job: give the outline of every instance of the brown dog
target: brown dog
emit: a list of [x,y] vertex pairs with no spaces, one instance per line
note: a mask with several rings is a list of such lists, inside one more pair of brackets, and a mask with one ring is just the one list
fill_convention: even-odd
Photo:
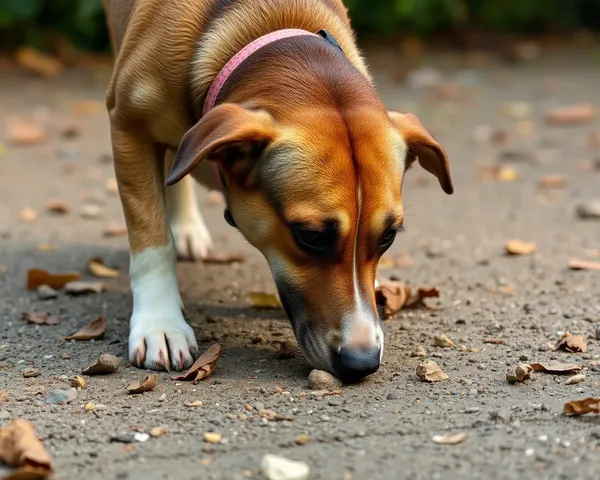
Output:
[[[417,157],[422,166],[437,177],[446,194],[453,190],[446,154],[413,115],[388,112],[378,98],[354,40],[345,8],[340,0],[104,0],[117,61],[106,99],[111,121],[115,168],[129,233],[133,306],[128,352],[134,365],[157,369],[183,369],[191,364],[198,351],[194,335],[182,314],[176,274],[176,257],[198,258],[206,254],[212,244],[195,200],[192,176],[209,188],[217,188],[221,179],[227,200],[227,218],[267,259],[302,352],[314,367],[331,371],[347,382],[359,379],[378,369],[383,351],[383,335],[375,304],[374,286],[379,258],[392,243],[403,222],[402,187],[405,172]],[[172,167],[165,190],[164,170]],[[212,175],[211,165],[218,165],[219,177]],[[250,47],[253,41],[263,42],[254,52]],[[235,57],[232,68],[223,69]]]

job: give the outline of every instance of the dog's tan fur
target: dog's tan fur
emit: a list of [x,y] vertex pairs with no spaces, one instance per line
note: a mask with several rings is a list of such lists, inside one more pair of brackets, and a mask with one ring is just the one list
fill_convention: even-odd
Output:
[[[111,120],[116,173],[128,227],[132,254],[167,245],[170,237],[165,206],[163,166],[165,151],[178,151],[168,182],[188,181],[187,173],[208,186],[215,186],[206,159],[219,163],[226,181],[228,204],[239,229],[268,259],[283,297],[293,289],[294,301],[283,299],[306,357],[317,367],[333,370],[325,356],[342,348],[373,348],[377,338],[370,323],[377,324],[374,285],[382,235],[403,223],[402,184],[404,173],[417,156],[421,164],[438,178],[446,193],[453,192],[447,160],[442,149],[414,117],[387,111],[376,94],[364,62],[356,46],[345,8],[340,0],[105,0],[112,41],[118,57],[107,97]],[[296,37],[265,46],[236,69],[219,95],[216,107],[201,119],[201,111],[207,91],[224,64],[247,44],[266,33],[285,28],[301,28],[309,31],[328,30],[342,46],[343,54],[318,37]],[[337,225],[338,240],[332,260],[317,259],[299,248],[289,228],[296,223],[319,230],[330,219]],[[143,364],[143,351],[132,356]]]

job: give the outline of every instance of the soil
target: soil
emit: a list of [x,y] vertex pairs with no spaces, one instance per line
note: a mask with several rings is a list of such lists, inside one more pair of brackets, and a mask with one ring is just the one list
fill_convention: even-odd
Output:
[[[214,375],[196,384],[172,380],[169,373],[161,373],[155,390],[130,396],[127,385],[149,373],[126,366],[130,308],[127,237],[103,238],[106,225],[123,222],[119,198],[105,187],[112,174],[108,119],[102,105],[107,72],[75,69],[55,79],[39,79],[17,72],[0,76],[0,124],[13,115],[45,123],[49,138],[38,146],[12,147],[6,130],[0,132],[0,388],[7,396],[0,406],[0,427],[17,417],[30,420],[54,460],[60,479],[259,479],[261,458],[269,452],[309,464],[312,479],[530,479],[597,479],[600,456],[600,416],[568,417],[562,413],[565,401],[599,395],[600,323],[600,271],[570,271],[566,265],[571,258],[593,260],[600,252],[600,221],[578,219],[577,204],[600,197],[600,173],[590,166],[600,153],[589,146],[590,132],[600,132],[600,122],[568,127],[544,125],[544,111],[553,106],[597,101],[600,66],[596,49],[553,53],[517,66],[493,61],[467,69],[462,56],[451,54],[423,60],[439,69],[444,85],[434,90],[409,88],[400,81],[390,52],[369,52],[381,96],[390,108],[415,112],[449,153],[456,193],[446,197],[432,177],[415,165],[405,181],[406,232],[397,239],[388,257],[407,252],[413,260],[412,267],[381,269],[380,277],[394,276],[415,286],[438,287],[441,298],[426,300],[431,308],[408,308],[385,322],[386,348],[381,369],[359,385],[343,386],[341,396],[315,396],[307,389],[308,366],[303,359],[276,359],[279,343],[294,338],[283,311],[253,309],[248,293],[275,291],[265,261],[224,221],[222,207],[207,201],[207,191],[200,192],[202,210],[220,253],[242,253],[247,261],[233,265],[179,264],[179,273],[186,314],[203,350],[218,341],[224,347]],[[95,256],[122,273],[118,278],[104,280],[107,292],[42,300],[25,288],[28,268],[81,272],[87,280],[86,261]],[[124,359],[118,373],[86,378],[86,386],[69,405],[44,404],[46,394],[69,388],[68,379],[93,363],[104,352]],[[581,365],[586,382],[566,386],[568,376],[534,372],[530,380],[512,385],[504,377],[509,366],[553,359]],[[433,384],[420,381],[414,371],[423,358],[409,356],[420,344],[450,378]],[[104,339],[86,342],[62,340],[100,315],[106,316],[108,329]],[[587,354],[548,350],[564,331],[589,337]],[[163,436],[127,445],[110,438],[162,426],[169,431]],[[483,179],[481,168],[500,164],[517,170],[517,178],[506,182]],[[537,249],[532,255],[506,256],[503,245],[512,238],[536,242]],[[48,312],[61,322],[52,326],[27,324],[20,318],[23,312]],[[540,177],[560,174],[566,181],[565,188],[539,189]],[[465,433],[468,438],[455,446],[433,443],[432,436]],[[71,209],[64,215],[49,214],[44,208],[50,200],[63,200]],[[82,218],[79,210],[87,203],[99,205],[98,218]],[[433,336],[445,333],[455,345],[449,348],[434,347]],[[266,420],[257,412],[265,408],[291,420]],[[203,436],[209,431],[222,434],[221,444],[206,443]],[[19,217],[24,208],[34,209],[38,216],[28,223]],[[23,378],[23,370],[40,369],[36,378]],[[76,133],[70,140],[61,135],[68,127]],[[294,442],[299,435],[309,436],[305,445]],[[95,412],[84,409],[90,401],[97,405]],[[495,133],[486,141],[486,124]],[[200,399],[202,407],[185,406]],[[492,337],[504,343],[485,343]]]

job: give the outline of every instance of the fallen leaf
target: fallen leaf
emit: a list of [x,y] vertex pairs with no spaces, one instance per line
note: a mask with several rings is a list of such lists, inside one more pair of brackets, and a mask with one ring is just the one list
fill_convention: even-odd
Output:
[[410,353],[410,356],[413,357],[426,357],[427,355],[427,353],[424,347],[419,345],[420,346],[417,346],[415,350]]
[[564,404],[564,413],[568,415],[578,416],[583,415],[589,413],[600,413],[600,398],[590,398],[592,397],[581,400],[571,401]]
[[578,373],[583,368],[579,366],[574,364],[563,363],[553,360],[549,362],[537,362],[529,364],[534,370],[539,371],[550,373]]
[[330,396],[336,396],[343,395],[343,390],[339,389],[335,389],[337,390],[321,390],[311,391],[309,395],[319,397]]
[[531,373],[533,369],[530,365],[526,364],[519,364],[514,367],[509,367],[506,373],[506,378],[508,382],[512,383],[521,382],[525,380],[530,378]]
[[455,445],[461,443],[467,439],[468,435],[465,432],[446,436],[440,435],[436,435],[432,437],[432,441],[437,444],[450,445]]
[[25,208],[20,211],[19,216],[20,220],[27,222],[31,222],[35,220],[37,217],[37,213],[34,209],[30,208]]
[[505,344],[505,340],[504,339],[488,338],[484,340],[483,343],[494,344]]
[[434,288],[429,289],[425,288],[421,288],[414,290],[403,282],[385,279],[379,282],[379,286],[376,289],[376,301],[378,309],[384,318],[388,318],[405,307],[412,307],[420,305],[425,298],[435,298],[439,297],[439,291]]
[[69,382],[70,382],[71,387],[76,388],[81,388],[81,389],[85,388],[86,382],[85,384],[85,380],[82,376],[76,375],[72,377],[71,378]]
[[444,334],[439,334],[441,335],[435,335],[433,339],[434,343],[435,346],[444,348],[451,347],[453,346],[453,342]]
[[103,282],[93,281],[75,281],[67,283],[64,287],[65,292],[71,295],[82,295],[87,294],[94,293],[98,294],[103,292],[105,288]]
[[536,243],[532,242],[528,242],[519,240],[510,240],[506,243],[505,247],[507,254],[514,255],[527,255],[532,253],[536,251],[537,247]]
[[586,377],[582,374],[576,374],[568,379],[566,383],[566,385],[570,385],[577,384],[584,382]]
[[53,214],[62,215],[69,213],[70,209],[66,203],[62,201],[57,200],[55,201],[51,201],[46,204],[46,211]]
[[119,272],[105,265],[101,259],[96,257],[90,259],[87,263],[87,267],[90,272],[95,276],[101,278],[115,278],[119,276]]
[[578,125],[591,123],[597,118],[597,109],[591,105],[585,105],[573,105],[553,108],[547,111],[545,117],[547,123],[553,125]]
[[30,422],[22,419],[16,419],[0,430],[0,460],[5,463],[18,469],[2,478],[18,480],[41,479],[53,474],[53,463],[50,456],[36,435],[34,427]]
[[562,336],[557,342],[554,348],[556,350],[562,349],[568,352],[573,353],[587,353],[587,341],[585,337],[577,335],[573,335],[566,331]]
[[203,402],[199,400],[195,400],[197,401],[189,402],[185,403],[185,406],[188,407],[192,408],[195,407],[202,407],[203,403]]
[[427,382],[432,382],[441,381],[449,378],[447,374],[444,373],[436,362],[432,361],[429,361],[418,364],[416,368],[416,374],[422,381]]
[[279,349],[276,354],[274,358],[281,359],[290,359],[299,357],[301,355],[300,350],[296,342],[287,340],[279,343]]
[[94,375],[101,375],[110,374],[116,372],[120,367],[121,363],[121,359],[111,354],[101,354],[94,364],[82,370],[82,374],[91,376]]
[[173,380],[191,380],[195,383],[211,375],[216,367],[216,364],[221,354],[222,348],[221,344],[214,344],[207,349],[194,363],[186,373],[182,376],[172,377]]
[[166,427],[155,427],[150,430],[150,436],[154,438],[156,438],[164,435],[168,433],[168,431]]
[[51,273],[41,269],[32,269],[28,271],[27,284],[27,290],[34,290],[42,285],[46,285],[56,289],[62,289],[67,283],[75,281],[80,278],[80,274],[76,272],[55,273]]
[[41,325],[56,325],[60,323],[57,319],[47,314],[41,313],[36,313],[22,312],[21,315],[22,319],[29,323]]
[[16,117],[9,117],[8,122],[8,138],[11,144],[18,146],[31,146],[43,143],[47,140],[47,132],[39,126],[35,124]]
[[126,225],[122,224],[111,223],[105,227],[102,234],[106,238],[118,237],[127,235],[127,229]]
[[258,308],[270,309],[271,308],[280,308],[281,304],[279,299],[277,295],[275,294],[256,292],[250,292],[250,300],[253,307]]
[[569,268],[573,270],[600,270],[600,262],[596,262],[576,259],[571,259],[568,263]]
[[538,184],[540,188],[563,188],[566,186],[566,182],[565,178],[559,175],[549,175],[543,177],[539,179]]
[[224,264],[239,263],[243,263],[245,260],[244,256],[237,254],[214,254],[203,258],[203,263],[208,264]]
[[129,394],[134,394],[141,393],[153,390],[157,386],[158,382],[158,377],[156,374],[152,374],[140,380],[136,380],[128,385],[127,390]]
[[94,339],[99,339],[103,338],[106,332],[107,327],[106,320],[104,316],[99,316],[96,320],[92,321],[89,325],[79,330],[72,335],[64,338],[64,340],[71,340],[86,341]]
[[61,71],[63,67],[62,63],[56,59],[27,46],[22,46],[15,53],[15,59],[20,67],[30,72],[40,76],[48,78],[57,76]]

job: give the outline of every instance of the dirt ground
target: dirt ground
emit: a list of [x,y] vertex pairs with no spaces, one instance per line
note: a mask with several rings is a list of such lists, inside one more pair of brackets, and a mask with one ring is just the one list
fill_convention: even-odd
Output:
[[[167,373],[160,374],[156,390],[140,395],[127,395],[125,385],[147,373],[124,365],[115,375],[88,377],[86,386],[69,405],[49,405],[43,399],[56,389],[68,389],[68,379],[105,352],[127,359],[128,320],[131,306],[127,275],[128,257],[126,237],[103,238],[108,223],[123,223],[119,199],[105,184],[112,176],[108,119],[101,105],[106,77],[99,72],[75,71],[49,81],[14,72],[0,76],[0,126],[14,115],[46,125],[48,140],[31,147],[11,146],[7,128],[0,130],[0,384],[7,398],[0,404],[0,427],[17,418],[29,419],[55,461],[59,479],[229,479],[260,478],[260,462],[267,452],[308,463],[312,479],[534,479],[598,479],[600,462],[600,416],[568,417],[562,414],[564,402],[599,394],[600,271],[574,271],[567,268],[569,258],[592,259],[600,254],[600,221],[578,219],[576,205],[600,197],[600,172],[590,165],[600,154],[592,145],[600,122],[568,127],[545,125],[544,112],[551,107],[575,103],[598,103],[600,64],[597,47],[581,51],[556,52],[518,66],[494,62],[467,68],[462,57],[449,54],[426,60],[441,73],[443,86],[432,90],[405,86],[389,68],[395,62],[383,52],[370,52],[380,91],[389,108],[416,112],[449,152],[456,193],[446,197],[433,177],[416,167],[409,172],[405,187],[406,227],[387,257],[407,252],[413,260],[412,267],[382,269],[379,276],[395,276],[413,285],[439,288],[441,298],[428,302],[434,308],[407,309],[385,322],[386,348],[381,369],[361,384],[343,387],[343,395],[319,397],[307,390],[308,367],[302,359],[275,359],[279,342],[293,337],[282,310],[253,309],[247,297],[250,291],[275,291],[265,261],[222,219],[222,207],[206,201],[207,192],[201,191],[201,207],[220,252],[242,253],[247,261],[238,265],[179,264],[179,274],[187,316],[203,349],[218,341],[225,347],[214,376],[196,385],[173,381]],[[24,287],[28,268],[86,272],[87,259],[97,256],[122,273],[117,279],[105,280],[106,293],[42,300]],[[537,373],[525,383],[509,384],[505,378],[506,366],[555,359],[582,365],[586,382],[566,386],[568,376]],[[450,377],[443,382],[423,383],[414,374],[420,359],[409,355],[420,344]],[[69,342],[61,339],[100,315],[106,316],[109,328],[103,341]],[[547,349],[565,331],[588,337],[588,353],[569,353]],[[165,436],[128,444],[111,442],[111,437],[143,431],[159,426],[169,429]],[[526,256],[505,256],[504,245],[511,237],[537,243],[537,252]],[[22,312],[48,312],[61,321],[53,327],[25,324]],[[518,176],[507,181],[482,178],[482,170],[495,164],[515,169]],[[538,182],[544,175],[561,175],[567,182],[563,189],[540,189]],[[468,439],[457,445],[436,445],[431,437],[465,432]],[[63,200],[71,210],[62,216],[45,212],[48,201]],[[443,332],[455,343],[453,348],[433,347],[433,336]],[[271,409],[292,421],[267,421],[257,411]],[[98,205],[98,218],[83,218],[79,210],[86,204]],[[215,445],[204,442],[204,432],[219,432],[224,440]],[[25,207],[38,212],[33,222],[20,218]],[[24,369],[40,369],[38,378],[23,378]],[[294,442],[301,433],[309,436],[304,446]],[[86,412],[88,402],[103,406]],[[504,340],[499,345],[484,342],[491,338]],[[65,130],[73,130],[74,138],[64,139]],[[185,406],[200,399],[203,407]]]

